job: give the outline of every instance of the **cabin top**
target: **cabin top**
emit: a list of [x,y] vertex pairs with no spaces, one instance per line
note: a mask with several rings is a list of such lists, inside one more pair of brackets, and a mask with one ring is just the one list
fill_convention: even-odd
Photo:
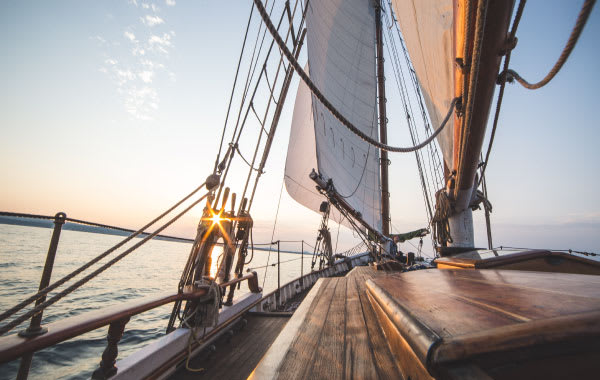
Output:
[[447,369],[458,363],[474,363],[488,374],[515,363],[505,353],[520,353],[519,360],[543,351],[554,358],[555,363],[561,363],[567,351],[587,350],[600,335],[600,277],[588,275],[501,270],[429,270],[383,275],[367,281],[367,289],[383,313],[410,347],[416,357],[430,373]]
[[487,268],[536,271],[600,275],[600,262],[563,252],[557,252],[546,250],[524,250],[518,249],[496,250],[498,249],[490,250],[476,249],[450,256],[438,258],[435,261],[439,269],[489,269]]

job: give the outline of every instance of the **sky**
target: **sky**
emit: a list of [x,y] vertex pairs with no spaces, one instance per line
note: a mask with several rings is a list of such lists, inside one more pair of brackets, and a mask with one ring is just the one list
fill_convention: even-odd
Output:
[[[204,181],[214,162],[251,1],[187,1],[180,0],[130,1],[8,1],[0,3],[0,106],[0,210],[51,215],[64,210],[70,217],[131,228],[143,225]],[[494,245],[600,251],[600,202],[597,198],[600,130],[597,115],[600,57],[597,41],[600,36],[600,12],[596,6],[578,44],[564,68],[550,84],[535,92],[510,84],[506,91],[498,130],[487,173],[489,197],[493,205],[492,222]],[[537,81],[551,68],[563,48],[583,1],[529,0],[517,35],[519,42],[512,55],[511,66],[530,81]],[[293,102],[298,80],[295,76],[254,207],[255,241],[271,240],[280,195]],[[414,155],[390,154],[392,231],[403,232],[427,226]],[[314,241],[321,217],[299,206],[283,191],[273,238]],[[392,91],[388,95],[390,145],[411,145],[403,120],[393,112],[402,105]],[[201,210],[195,209],[168,231],[174,235],[193,237]],[[483,213],[475,212],[476,246],[487,246]],[[339,234],[339,251],[358,242],[343,226]],[[337,238],[338,225],[331,223],[332,234]],[[251,30],[256,30],[258,19],[254,17]],[[431,253],[429,242],[424,248]]]

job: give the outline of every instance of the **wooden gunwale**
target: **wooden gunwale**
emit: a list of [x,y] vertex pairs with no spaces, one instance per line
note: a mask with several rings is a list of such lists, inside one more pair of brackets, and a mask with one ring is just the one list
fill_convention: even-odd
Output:
[[[94,310],[86,313],[61,320],[44,326],[48,329],[48,333],[30,338],[24,338],[16,334],[0,337],[0,363],[8,362],[18,358],[27,353],[34,352],[97,329],[118,321],[134,316],[169,303],[181,300],[190,300],[207,295],[208,290],[202,288],[180,293],[163,293],[159,295],[150,296],[130,301],[125,304],[116,305],[98,310]],[[256,277],[256,272],[220,285],[223,287],[229,286],[247,280],[251,283]]]

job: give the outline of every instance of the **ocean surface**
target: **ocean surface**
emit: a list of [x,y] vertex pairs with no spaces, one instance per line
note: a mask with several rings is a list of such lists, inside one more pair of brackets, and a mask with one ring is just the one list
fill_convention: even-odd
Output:
[[[42,324],[135,299],[164,292],[175,291],[184,265],[191,248],[191,243],[152,240],[76,291],[45,310]],[[4,311],[37,291],[53,229],[35,227],[0,224],[0,311]],[[106,344],[107,326],[38,352],[34,356],[29,379],[88,379],[97,367]],[[122,240],[122,236],[62,230],[52,277],[54,282]],[[164,335],[173,304],[169,304],[133,317],[127,324],[124,335],[119,344],[119,359],[124,358]],[[300,254],[281,253],[281,281],[282,285],[300,275]],[[266,277],[264,268],[258,268],[259,283],[264,286],[264,294],[277,288],[277,268],[269,265]],[[18,370],[19,359],[0,366],[0,380],[14,379]],[[254,268],[266,265],[269,252],[256,251],[253,260],[247,267]],[[309,273],[311,256],[304,254],[304,273]],[[93,270],[119,253],[114,253],[91,268]],[[236,298],[248,292],[246,284],[236,294]],[[270,254],[270,264],[277,261],[277,250]],[[17,332],[26,328],[28,321],[12,331]],[[139,239],[133,239],[129,246],[136,243]]]

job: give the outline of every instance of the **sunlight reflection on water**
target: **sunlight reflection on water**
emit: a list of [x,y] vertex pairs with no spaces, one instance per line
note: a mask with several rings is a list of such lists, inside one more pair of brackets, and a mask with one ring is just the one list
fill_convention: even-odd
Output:
[[[43,324],[133,299],[176,289],[192,243],[152,240],[91,281],[75,292],[67,296],[44,312]],[[53,229],[8,225],[0,225],[0,312],[5,310],[37,291],[51,235]],[[30,379],[65,378],[90,378],[99,361],[106,344],[107,327],[105,327],[38,352],[34,355]],[[120,241],[124,237],[63,230],[52,275],[54,282]],[[172,305],[165,305],[132,318],[128,324],[119,346],[119,358],[123,358],[164,335]],[[298,254],[281,253],[282,269],[282,284],[300,276],[300,262]],[[15,361],[0,366],[0,380],[15,378],[19,361]],[[277,287],[276,267],[269,266],[264,288],[267,293]],[[269,252],[256,251],[250,267],[260,267],[266,264]],[[211,268],[211,276],[216,273],[218,263],[217,256],[223,251],[220,247],[214,250]],[[304,274],[310,270],[310,256],[304,255]],[[249,291],[245,283],[236,293],[236,298]],[[262,287],[265,268],[259,268],[259,282]],[[271,255],[269,263],[276,262],[276,251]],[[113,258],[114,254],[101,261],[100,265]],[[25,327],[18,327],[13,331],[19,331]]]

